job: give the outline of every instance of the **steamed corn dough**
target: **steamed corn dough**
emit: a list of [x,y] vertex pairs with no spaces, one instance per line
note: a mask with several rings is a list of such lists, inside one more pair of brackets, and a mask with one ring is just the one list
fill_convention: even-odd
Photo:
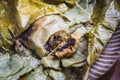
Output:
[[116,28],[120,23],[120,6],[117,2],[117,0],[102,0],[104,1],[96,0],[12,0],[14,1],[6,0],[1,0],[0,3],[0,80],[72,80],[70,79],[79,80],[83,80],[83,75],[87,69],[85,68],[92,66],[99,57],[103,50]]

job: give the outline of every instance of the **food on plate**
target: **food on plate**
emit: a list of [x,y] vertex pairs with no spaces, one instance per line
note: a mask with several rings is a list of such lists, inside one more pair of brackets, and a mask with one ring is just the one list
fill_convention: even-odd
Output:
[[85,80],[89,79],[89,70],[94,64],[97,61],[112,35],[115,31],[117,27],[120,23],[120,6],[117,0],[106,0],[102,1],[98,0],[13,0],[12,2],[9,0],[1,0],[0,3],[0,80]]

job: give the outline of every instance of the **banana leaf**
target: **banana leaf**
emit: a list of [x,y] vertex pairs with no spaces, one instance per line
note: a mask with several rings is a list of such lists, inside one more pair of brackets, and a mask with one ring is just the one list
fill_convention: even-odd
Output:
[[40,64],[44,66],[46,68],[52,68],[58,70],[60,70],[60,60],[58,59],[54,59],[54,60],[48,57],[43,57],[41,60]]
[[94,7],[96,3],[96,0],[81,0],[79,1],[81,2],[77,3],[76,4],[73,8],[66,12],[64,13],[66,14],[63,14],[64,17],[68,19],[69,22],[70,20],[70,26],[75,25],[73,24],[84,23],[90,21],[91,19],[92,12]]
[[[99,15],[97,16],[94,15],[95,13],[96,15],[96,10],[93,11],[93,15],[93,16],[94,16],[93,21],[95,25],[94,29],[89,33],[88,32],[89,38],[89,42],[90,40],[89,46],[89,50],[88,63],[91,65],[95,64],[94,63],[99,57],[106,45],[111,37],[113,33],[116,29],[117,27],[120,23],[120,11],[118,11],[115,7],[114,3],[116,3],[116,1],[115,0],[113,1],[111,3],[111,1],[105,4],[101,3],[101,5],[105,5],[101,8],[103,9],[99,9],[100,11],[101,12],[97,12]],[[118,3],[117,6],[119,5]],[[97,4],[96,6],[98,6]]]
[[81,0],[44,0],[42,1],[46,1],[46,2],[54,4],[59,3],[66,3],[70,5],[68,6],[74,6],[75,4],[75,2],[79,2]]
[[66,75],[62,72],[60,71],[56,71],[51,69],[47,69],[49,70],[43,68],[43,66],[39,66],[39,68],[36,68],[35,71],[34,71],[31,73],[25,78],[22,80],[39,80],[37,79],[42,80],[65,80],[66,79]]
[[39,80],[37,79],[42,80],[46,80],[47,79],[47,75],[45,74],[43,70],[44,70],[42,66],[38,67],[40,68],[36,68],[34,72],[33,72],[25,78],[22,80]]
[[[14,31],[14,27],[15,27],[14,23],[12,19],[12,16],[10,15],[11,13],[11,7],[9,7],[7,0],[1,0],[0,3],[0,52],[3,53],[6,51],[10,53],[12,53],[11,48],[14,42],[13,43],[13,38],[11,34],[13,31]],[[10,32],[11,30],[11,33]]]
[[[22,40],[24,44],[25,43],[27,47],[28,45],[28,48],[30,48],[34,50],[35,50],[36,54],[41,58],[44,56],[45,56],[46,53],[45,52],[44,46],[47,41],[51,35],[59,31],[63,31],[62,30],[66,31],[68,29],[68,25],[60,15],[48,15],[50,16],[45,16],[39,19],[38,21],[34,22],[34,23],[32,27],[33,27],[33,30],[29,33],[28,40]],[[23,35],[25,35],[24,33]]]
[[49,74],[51,78],[52,77],[53,80],[65,80],[66,78],[66,76],[63,72],[52,70],[51,69]]
[[[54,69],[54,70],[58,69],[56,70],[62,70],[60,66],[60,62],[59,59],[50,59],[46,57],[43,57],[43,54],[40,49],[42,47],[41,44],[44,45],[46,41],[47,39],[48,41],[49,36],[60,30],[63,30],[63,29],[68,32],[69,32],[68,27],[71,26],[72,26],[77,23],[81,23],[81,21],[78,20],[80,20],[85,18],[79,18],[85,13],[85,17],[87,13],[87,20],[83,21],[84,22],[85,22],[89,21],[90,17],[90,16],[92,13],[86,10],[88,9],[86,8],[82,8],[82,10],[79,6],[79,4],[75,4],[78,6],[72,9],[74,11],[68,11],[69,14],[68,19],[69,17],[73,17],[70,21],[70,19],[66,21],[64,20],[67,20],[58,15],[52,15],[46,16],[45,20],[43,22],[42,19],[42,18],[37,21],[40,22],[40,23],[36,25],[37,22],[36,21],[33,25],[33,27],[39,26],[37,27],[38,29],[36,30],[41,30],[38,28],[42,27],[40,25],[46,24],[43,23],[50,23],[48,22],[47,21],[47,17],[48,18],[52,20],[57,18],[55,17],[58,17],[56,21],[46,26],[44,26],[45,30],[48,30],[46,31],[50,33],[49,34],[42,31],[36,31],[38,32],[33,31],[33,32],[29,38],[30,41],[29,48],[31,44],[32,46],[32,47],[36,49],[37,53],[41,58],[41,63],[40,63],[44,68],[48,68],[50,70]],[[79,67],[83,66],[86,62],[86,58],[88,58],[83,54],[81,52],[81,51],[78,51],[74,56],[69,58],[63,59],[61,59],[62,63],[62,66],[65,67]],[[34,71],[36,72],[30,72],[32,73],[27,76],[29,76],[28,79],[38,79],[37,76],[41,76],[40,74],[41,74],[45,77],[43,78],[42,77],[39,79],[46,79],[45,74],[43,74],[43,71],[37,72],[39,71]],[[57,77],[60,77],[57,75],[53,75],[49,72],[48,74],[52,76],[52,78],[54,78],[56,80]],[[60,14],[66,18],[67,18],[67,13],[66,11],[65,16],[63,15],[65,14]],[[92,10],[94,6],[94,3],[94,2],[90,5],[93,5],[91,8]],[[71,14],[72,13],[76,13],[75,16]],[[32,41],[34,45],[34,47],[33,46],[31,43]],[[43,34],[48,34],[43,36],[40,35],[42,35]],[[54,71],[54,73],[57,73],[57,71]],[[26,77],[25,77],[25,80],[28,78]],[[84,10],[83,9],[86,9],[84,13]],[[41,24],[41,20],[42,22],[42,24]],[[82,31],[82,30],[83,29],[79,30]],[[91,30],[89,29],[88,29],[89,31]],[[85,25],[84,28],[86,27]],[[39,42],[42,41],[44,42]],[[82,46],[82,41],[81,44]],[[79,49],[80,50],[81,46]],[[78,22],[76,21],[80,21]],[[44,30],[43,28],[42,30]],[[37,36],[41,36],[39,37]],[[39,39],[41,38],[41,40]],[[38,51],[39,49],[39,53]],[[32,76],[33,74],[33,78]],[[81,10],[83,11],[80,11]],[[79,16],[76,16],[77,15]],[[44,20],[44,17],[43,18]],[[75,19],[77,20],[74,20]],[[60,26],[60,29],[59,28]]]
[[[87,43],[83,38],[82,42],[81,40],[77,51],[76,52],[73,56],[69,58],[65,58],[61,59],[62,66],[66,68],[69,67],[80,67],[87,63],[86,60],[87,62],[86,58],[87,60],[87,55],[84,55],[88,52],[87,51],[86,47],[87,49],[86,45],[87,47]],[[83,40],[84,40],[84,41],[83,42]]]
[[23,46],[21,45],[20,47],[24,48],[25,51],[24,52],[19,54],[14,54],[16,53],[12,54],[8,53],[8,52],[1,55],[0,58],[0,63],[1,61],[0,66],[0,80],[18,80],[20,77],[21,76],[29,72],[33,69],[37,67],[38,66],[40,62],[39,61],[35,56],[34,58],[32,54],[31,56],[32,52],[28,49],[27,49]]
[[56,14],[65,13],[63,12],[67,11],[68,8],[66,4],[63,3],[63,4],[54,5],[43,2],[45,1],[33,0],[14,0],[11,2],[8,3],[11,4],[14,17],[16,21],[17,27],[16,25],[15,36],[21,35],[20,34],[27,29],[29,25],[35,21],[37,19],[43,16],[52,14]]
[[[89,32],[90,29],[86,30],[84,29],[86,28],[88,28],[82,25],[81,26],[81,27],[76,30],[77,31],[78,29],[80,34],[78,35],[82,35],[82,31],[83,33],[83,37],[78,41],[80,41],[79,46],[77,49],[77,50],[73,56],[66,58],[61,59],[62,66],[66,68],[71,67],[80,67],[84,65],[84,63],[85,65],[87,60],[85,59],[87,59],[88,51],[87,52],[88,48],[87,50],[88,42],[87,40],[84,36],[85,36],[84,33]],[[74,28],[76,27],[71,27]],[[77,26],[78,26],[78,25],[77,24]],[[80,26],[80,25],[79,25],[79,26]]]
[[[39,63],[39,60],[38,60],[31,55],[31,54],[26,56],[21,55],[23,56],[16,54],[18,55],[10,55],[11,53],[10,54],[11,47],[14,48],[14,41],[13,36],[16,37],[23,31],[25,30],[27,25],[28,25],[40,17],[42,17],[44,15],[56,14],[60,13],[64,13],[68,8],[65,4],[60,4],[56,6],[57,5],[50,5],[46,3],[41,2],[33,0],[34,1],[26,0],[15,0],[11,2],[12,1],[7,0],[3,0],[1,1],[0,2],[0,54],[2,51],[2,55],[4,52],[4,55],[0,56],[1,63],[0,66],[0,80],[18,80],[18,78],[22,75],[31,71],[32,69],[37,67]],[[15,50],[16,49],[12,49],[14,50],[12,53],[14,53]],[[9,53],[5,53],[8,52],[10,52]],[[26,53],[24,54],[26,55]],[[12,13],[14,14],[11,14]]]
[[29,72],[33,69],[37,67],[39,64],[39,60],[30,55],[28,56],[30,57],[26,56],[21,56],[17,54],[10,56],[9,53],[7,53],[1,56],[0,57],[0,63],[1,61],[0,66],[0,80],[17,80],[21,77],[20,76],[24,75],[24,74]]
[[[89,65],[92,66],[99,57],[106,45],[116,28],[120,22],[120,6],[117,1],[119,0],[102,0],[104,1],[96,0],[55,0],[55,2],[52,0],[12,0],[14,1],[6,0],[1,0],[0,3],[0,54],[3,53],[0,56],[0,80],[18,80],[22,75],[29,74],[25,77],[21,79],[26,80],[58,80],[67,79],[68,75],[65,74],[67,70],[63,70],[65,69],[72,68],[67,72],[71,71],[70,76],[77,74],[76,72],[72,74],[72,71],[73,67],[76,68],[79,73],[83,73],[78,69],[83,69],[83,64],[87,64],[86,59],[87,59]],[[68,58],[58,59],[51,59],[45,56],[44,52],[43,47],[45,43],[51,35],[58,31],[63,30],[67,32],[74,32],[78,29],[75,28],[76,24],[83,25],[83,29],[79,29],[81,34],[79,36],[83,33],[85,33],[85,34],[81,36],[86,36],[86,33],[89,40],[89,45],[86,45],[87,40],[84,44],[85,39],[83,42],[80,42],[80,47],[79,45],[78,49],[74,55]],[[46,24],[47,21],[40,21],[42,22],[37,25],[38,30],[37,31],[39,32],[33,31],[29,39],[30,40],[29,44],[24,47],[27,52],[28,53],[24,53],[16,54],[13,52],[16,50],[14,49],[10,49],[14,47],[14,42],[13,35],[15,38],[22,34],[25,30],[29,28],[30,24],[34,23],[35,23],[35,21],[39,19],[43,19],[45,17],[49,18],[47,19],[53,21],[53,23],[48,25],[44,27],[47,31],[49,33],[46,33],[42,31],[40,26],[44,23]],[[26,47],[30,48],[33,50],[35,50],[37,54],[41,57],[41,62],[36,58],[32,52],[27,50]],[[80,50],[84,47],[87,48],[88,46],[88,51],[85,52]],[[92,31],[91,29],[85,30],[88,26],[88,25],[92,25]],[[33,24],[33,28],[37,26]],[[30,71],[34,69],[36,69],[34,71],[30,72]],[[82,77],[83,74],[78,75]],[[72,27],[73,31],[70,31]],[[53,19],[57,20],[55,21],[55,23]],[[49,2],[52,1],[54,2]],[[71,76],[70,79],[72,78]]]
[[116,11],[117,9],[120,13],[120,4],[119,6],[120,2],[119,0],[115,0],[114,3]]

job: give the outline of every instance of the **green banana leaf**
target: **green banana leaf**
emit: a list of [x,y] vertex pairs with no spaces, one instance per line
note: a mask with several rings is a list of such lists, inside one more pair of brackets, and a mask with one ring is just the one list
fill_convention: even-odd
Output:
[[[113,33],[116,29],[117,27],[120,23],[120,11],[118,11],[115,7],[114,3],[116,3],[115,0],[113,1],[111,3],[111,1],[107,3],[102,3],[100,4],[105,6],[103,7],[102,8],[102,9],[95,10],[94,9],[93,14],[94,18],[93,16],[93,21],[95,25],[94,29],[89,33],[88,34],[90,43],[89,44],[89,50],[88,63],[91,65],[93,65],[100,55],[108,42],[111,37]],[[94,15],[95,13],[96,15],[96,11],[97,13],[98,13],[97,16]],[[96,5],[97,9],[98,8],[97,6],[99,5]],[[97,10],[101,10],[98,12],[97,11],[99,11]],[[118,3],[117,6],[119,5]],[[100,8],[102,7],[98,7]]]
[[1,0],[0,3],[0,51],[4,53],[3,51],[9,51],[14,42],[13,39],[14,41],[13,37],[17,37],[19,35],[25,30],[27,29],[29,25],[35,21],[37,19],[45,15],[56,14],[64,13],[64,12],[68,10],[68,9],[67,5],[63,3],[56,5],[49,4],[42,1],[34,0],[13,0],[12,2],[8,0]]
[[[77,50],[73,56],[66,58],[61,59],[62,66],[66,68],[71,67],[80,67],[87,63],[86,60],[87,62],[86,58],[87,60],[88,50],[87,49],[88,43],[87,39],[84,37],[83,36],[80,40],[79,47],[78,46]],[[80,29],[85,32],[84,28],[86,27],[82,26],[79,28],[77,29]],[[74,28],[73,26],[72,28]],[[89,28],[89,30],[90,30],[90,29]],[[80,33],[81,35],[81,32]]]
[[[56,22],[58,21],[54,22],[54,24],[46,26],[46,27],[50,26],[49,27],[48,29],[44,28],[47,30],[50,30],[52,31],[47,31],[50,32],[49,35],[49,37],[52,32],[53,35],[54,30],[52,30],[50,29],[53,27],[55,27],[56,30],[58,26],[61,26],[61,30],[63,25],[64,27],[63,23],[66,24],[66,25],[63,29],[66,31],[71,32],[68,30],[68,26],[74,26],[77,22],[77,24],[86,22],[90,20],[90,15],[91,17],[92,12],[88,11],[91,9],[92,10],[95,4],[95,1],[92,1],[94,2],[88,4],[88,2],[87,1],[85,2],[83,1],[81,1],[81,4],[80,4],[76,3],[76,6],[73,8],[69,10],[62,14],[61,15],[69,20],[65,21],[64,17],[63,20],[64,21],[59,21],[59,17],[58,19],[59,23]],[[83,51],[78,51],[82,49],[81,48],[80,46],[79,48],[79,49],[77,52],[73,57],[61,59],[62,66],[67,68],[70,67],[80,67],[84,65],[86,63],[87,55],[84,54],[87,54],[87,51],[86,53],[82,53],[82,52]],[[53,74],[53,72],[57,74],[58,73],[56,72],[60,70],[64,70],[60,67],[60,60],[58,59],[50,59],[47,57],[41,57],[41,61],[40,64],[44,67],[42,68],[46,68],[50,71],[48,73],[50,77],[51,77],[55,80],[59,79],[58,77],[60,76],[58,75]],[[37,70],[33,72],[31,72],[26,78],[25,76],[23,80],[30,79],[32,80],[33,78],[34,80],[39,79],[37,78],[38,76],[39,78],[40,79],[44,79],[47,80],[47,76],[44,74],[42,69],[37,68]],[[32,38],[33,34],[31,37],[32,41],[35,45],[40,45],[37,40],[39,40],[39,39],[36,38],[38,38],[40,37],[35,36],[34,37],[32,40]],[[45,43],[47,39],[46,40],[44,37],[44,42],[40,43],[43,44]],[[40,35],[40,32],[42,32],[41,30],[38,34],[38,30],[37,32],[37,35]],[[80,45],[82,46],[85,42],[81,42],[81,44]],[[85,4],[87,3],[87,5],[86,5],[82,5],[83,2]],[[38,47],[40,46],[37,46],[36,49],[40,49]],[[72,73],[73,76],[76,73]],[[57,16],[53,15],[51,15],[55,17],[54,18]],[[62,74],[66,72],[63,71],[62,73]],[[45,36],[41,36],[40,38],[43,37]],[[57,68],[57,71],[54,71],[55,69],[56,70]],[[43,54],[41,53],[37,52],[40,54]],[[62,79],[61,76],[60,79]],[[62,22],[62,25],[59,24],[61,24]],[[85,25],[84,28],[86,27]],[[71,27],[74,28],[76,27]],[[75,31],[77,30],[72,30]],[[32,45],[31,42],[30,44]],[[51,71],[51,70],[52,70],[52,74]],[[47,17],[49,17],[48,15]],[[41,23],[40,25],[42,25]],[[66,29],[67,27],[67,31]],[[51,69],[54,69],[54,70],[53,70]],[[49,78],[48,80],[50,80]],[[90,6],[92,7],[89,7]],[[71,14],[72,13],[74,14]],[[85,20],[82,20],[83,19]],[[47,38],[47,35],[46,37]],[[39,71],[40,70],[42,71]],[[34,38],[37,37],[35,38],[37,39]]]
[[[34,1],[26,0],[27,1],[19,0],[15,0],[11,2],[12,1],[7,0],[3,0],[1,1],[0,2],[0,53],[2,52],[1,56],[0,57],[1,64],[0,65],[0,80],[18,80],[19,77],[24,74],[31,71],[32,69],[37,67],[39,63],[39,60],[38,60],[31,55],[31,54],[26,56],[16,55],[12,54],[11,56],[10,50],[12,50],[11,48],[11,47],[14,48],[14,40],[13,38],[18,36],[21,32],[25,30],[27,25],[28,25],[40,17],[42,17],[44,15],[56,14],[60,13],[64,13],[68,8],[65,4],[60,4],[56,6],[57,5],[50,5],[46,3],[41,2],[33,0]],[[15,50],[16,49],[12,49],[14,50],[12,53],[14,53]],[[7,52],[8,52],[10,53],[6,53]],[[3,54],[4,52],[4,56]],[[12,13],[14,14],[11,14]]]
[[29,25],[35,21],[37,19],[43,16],[52,14],[56,14],[65,13],[63,12],[67,11],[68,8],[66,4],[62,3],[64,4],[61,4],[56,5],[45,3],[44,1],[34,0],[14,0],[11,2],[10,3],[12,7],[13,14],[16,21],[17,27],[16,25],[15,36],[21,35],[20,34],[27,29]]
[[7,0],[1,0],[0,3],[0,51],[2,54],[6,52],[4,51],[10,52],[8,53],[12,53],[11,48],[14,42],[13,43],[13,38],[11,34],[13,33],[15,27],[14,22],[11,15],[10,16],[11,12],[11,7],[9,7]]
[[[119,24],[120,24],[120,6],[118,2],[118,0],[102,0],[104,1],[98,0],[11,0],[13,1],[7,0],[1,0],[0,3],[0,63],[0,80],[17,80],[22,76],[26,74],[28,75],[20,79],[23,80],[55,80],[63,80],[67,79],[70,80],[72,75],[78,76],[82,76],[82,67],[86,66],[87,62],[90,66],[94,65],[95,61],[98,59],[109,40]],[[80,41],[80,44],[75,54],[72,56],[68,58],[58,59],[51,59],[44,54],[44,49],[42,54],[42,50],[43,46],[50,36],[51,35],[56,32],[62,30],[64,30],[69,33],[74,32],[82,26],[80,25],[85,25],[81,27],[85,29],[88,27],[92,27],[85,32],[81,29],[82,30],[79,30],[85,33]],[[45,27],[49,34],[39,30],[42,27],[38,27],[38,33],[34,31],[35,35],[31,33],[31,42],[25,47],[24,47],[27,52],[25,53],[16,54],[15,47],[14,46],[15,38],[19,37],[25,30],[29,28],[30,24],[35,23],[36,20],[46,17],[47,16],[50,20],[54,19],[57,20],[52,22],[55,24],[48,25]],[[26,47],[30,48],[36,51],[36,53],[40,55],[39,56],[41,59],[34,57],[33,52],[29,51]],[[87,48],[89,49],[85,51],[87,52],[82,51],[81,52],[82,48]],[[88,41],[84,40],[86,35],[89,40],[89,44]],[[73,72],[72,69],[77,69]],[[74,27],[78,25],[80,26],[76,27]],[[41,25],[43,24],[39,24],[39,26]],[[32,44],[34,44],[34,48],[33,46]],[[33,71],[31,70],[36,69]],[[42,36],[40,35],[43,34]]]
[[75,2],[79,2],[81,0],[41,0],[43,1],[54,4],[62,3],[66,3],[70,6],[74,6],[75,4]]
[[0,58],[0,80],[18,80],[20,77],[21,76],[31,71],[32,69],[37,68],[40,63],[40,62],[35,56],[34,58],[32,54],[31,56],[32,52],[30,50],[25,48],[25,47],[21,45],[22,49],[23,47],[25,51],[22,53],[22,52],[19,54],[14,54],[16,53],[12,54],[8,53],[8,52],[1,55]]
[[39,80],[37,79],[42,80],[46,80],[47,76],[45,74],[43,70],[44,70],[42,66],[38,67],[40,68],[35,69],[35,71],[31,73],[29,74],[31,75],[26,76],[28,77],[22,80]]
[[31,74],[27,76],[26,79],[22,79],[25,80],[39,80],[37,79],[42,80],[65,80],[66,79],[66,75],[62,72],[61,71],[57,71],[50,69],[47,70],[42,67],[41,65],[39,68],[35,69],[35,71],[31,73],[29,73]]
[[73,8],[66,12],[64,13],[66,14],[63,14],[64,17],[68,19],[68,21],[70,21],[69,25],[70,23],[70,27],[71,26],[75,24],[84,23],[90,21],[91,19],[92,12],[94,7],[96,3],[96,0],[81,0],[79,1],[81,2],[77,3],[76,4]]
[[21,76],[31,71],[32,69],[37,68],[37,67],[39,64],[39,60],[34,57],[30,55],[25,56],[21,56],[17,54],[10,56],[9,53],[7,53],[1,56],[0,57],[0,63],[1,61],[0,66],[0,80],[18,80],[20,77]]
[[44,66],[46,68],[52,68],[58,70],[62,69],[60,67],[60,59],[54,59],[54,60],[48,57],[43,57],[41,60],[40,64]]

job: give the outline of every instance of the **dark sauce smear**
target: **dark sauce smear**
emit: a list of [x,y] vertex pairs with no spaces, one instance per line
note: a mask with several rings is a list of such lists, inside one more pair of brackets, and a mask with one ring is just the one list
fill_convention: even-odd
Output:
[[28,40],[28,36],[30,36],[30,34],[32,31],[32,24],[30,24],[29,28],[20,35],[20,39],[24,40],[22,41],[27,41]]
[[70,48],[75,45],[76,40],[73,38],[69,38],[64,45],[56,50],[57,51],[62,52],[64,49],[69,48]]
[[63,40],[61,36],[57,35],[55,35],[54,37],[53,35],[53,40],[49,39],[44,46],[47,51],[50,52],[52,51],[50,50],[52,50],[58,46]]
[[76,41],[74,38],[72,38],[69,40],[68,41],[69,46],[74,46]]
[[54,41],[58,41],[62,42],[63,41],[61,37],[61,36],[56,35],[55,37],[54,35]]

